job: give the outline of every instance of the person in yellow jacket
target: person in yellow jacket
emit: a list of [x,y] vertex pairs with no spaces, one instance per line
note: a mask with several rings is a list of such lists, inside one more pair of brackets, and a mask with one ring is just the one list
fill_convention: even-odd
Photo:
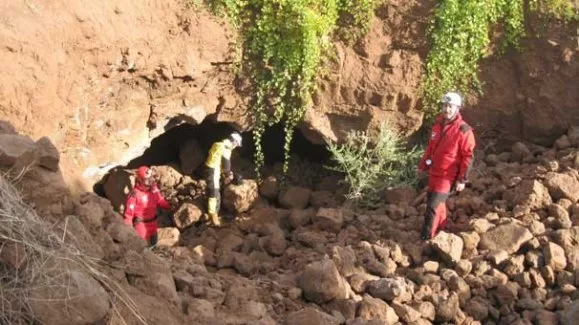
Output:
[[206,170],[205,175],[205,179],[207,183],[207,210],[209,218],[214,225],[219,226],[221,222],[219,214],[221,202],[220,183],[222,173],[225,185],[233,180],[233,174],[231,170],[231,152],[237,147],[241,147],[242,139],[239,133],[234,132],[226,139],[214,143],[209,151],[208,157],[205,163]]

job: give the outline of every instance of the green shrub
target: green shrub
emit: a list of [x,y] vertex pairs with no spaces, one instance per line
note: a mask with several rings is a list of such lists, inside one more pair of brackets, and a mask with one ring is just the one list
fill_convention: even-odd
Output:
[[418,181],[415,172],[423,151],[415,147],[407,150],[401,137],[388,126],[385,122],[380,128],[378,135],[374,137],[369,136],[367,132],[357,131],[350,131],[347,135],[345,142],[341,144],[329,142],[328,149],[332,155],[332,159],[335,164],[326,168],[344,173],[344,180],[350,188],[346,198],[362,205],[369,205],[382,201],[384,192],[386,188],[408,185],[415,186]]

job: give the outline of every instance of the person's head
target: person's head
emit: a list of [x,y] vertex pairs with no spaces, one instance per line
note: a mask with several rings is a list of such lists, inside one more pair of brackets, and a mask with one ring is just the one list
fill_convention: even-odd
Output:
[[233,132],[229,137],[229,139],[234,147],[241,147],[242,145],[242,139],[241,135],[237,132]]
[[458,93],[454,92],[447,92],[443,97],[441,103],[441,110],[443,115],[446,120],[450,120],[454,118],[459,111],[462,106],[462,98]]
[[139,184],[145,187],[149,188],[152,186],[154,182],[153,173],[152,169],[146,166],[142,166],[137,169],[136,176],[136,180],[137,184]]

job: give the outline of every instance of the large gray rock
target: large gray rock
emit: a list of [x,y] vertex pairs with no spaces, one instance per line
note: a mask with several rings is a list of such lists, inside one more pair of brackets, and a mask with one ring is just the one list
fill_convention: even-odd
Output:
[[21,135],[8,133],[0,133],[0,166],[11,167],[20,169],[36,165],[54,171],[59,171],[59,166],[60,156],[57,149],[48,137],[42,137],[36,142],[27,137]]
[[379,298],[384,300],[390,302],[394,300],[403,301],[407,301],[411,299],[413,292],[413,288],[409,286],[403,278],[399,277],[394,277],[392,278],[382,278],[378,280],[373,281],[369,284],[368,291],[373,297]]
[[185,202],[177,210],[173,215],[173,221],[176,227],[180,229],[183,229],[188,227],[199,221],[203,215],[203,210],[193,203]]
[[158,239],[157,246],[162,247],[172,247],[178,244],[180,240],[180,232],[178,228],[172,227],[163,227],[158,229]]
[[104,252],[101,246],[97,245],[91,234],[89,232],[81,222],[77,216],[70,215],[60,220],[57,226],[59,233],[66,234],[62,237],[65,242],[72,244],[86,255],[98,259],[104,259]]
[[431,242],[431,243],[442,259],[449,263],[454,263],[460,260],[464,246],[463,241],[459,236],[441,231]]
[[398,322],[399,318],[394,309],[381,299],[375,298],[370,296],[366,294],[363,299],[359,304],[358,312],[358,316],[366,320],[379,319],[385,322],[383,324],[392,325]]
[[125,170],[121,168],[116,168],[111,170],[104,181],[103,188],[105,195],[110,201],[114,209],[119,212],[123,214],[125,201],[127,196],[133,188],[134,180],[134,176],[133,172],[129,170]]
[[523,244],[534,237],[528,229],[515,223],[511,223],[498,226],[481,235],[481,239],[479,243],[479,249],[487,249],[493,251],[497,251],[504,250],[511,254],[517,252],[522,244]]
[[171,269],[169,264],[157,256],[151,250],[145,250],[140,254],[134,251],[128,251],[124,257],[123,264],[125,268],[125,272],[128,276],[132,285],[142,291],[143,293],[173,302],[178,302],[178,297],[177,292]]
[[347,298],[348,294],[347,285],[337,270],[336,266],[332,260],[327,259],[309,264],[305,268],[305,269],[298,277],[298,287],[302,289],[305,299],[320,304],[334,299]]
[[41,137],[36,143],[36,156],[37,164],[48,169],[52,171],[57,171],[59,168],[60,155],[58,150],[48,137]]
[[109,296],[102,286],[90,275],[72,267],[66,267],[67,263],[63,261],[64,263],[57,265],[60,271],[53,274],[45,274],[37,279],[44,282],[35,285],[29,295],[28,303],[37,319],[44,324],[61,324],[78,325],[91,324],[103,319],[110,309]]
[[520,205],[521,206],[526,206],[533,210],[542,208],[552,203],[552,200],[548,190],[542,183],[536,180],[524,180],[511,191],[505,192],[504,197],[506,200],[514,206]]
[[579,199],[579,181],[577,178],[567,174],[555,173],[548,173],[545,178],[545,184],[548,189],[551,196],[554,200],[558,200],[562,198],[566,198],[576,203]]
[[562,271],[566,268],[567,264],[567,260],[566,258],[564,249],[558,245],[550,242],[544,247],[543,251],[545,258],[545,263],[550,266],[553,270],[558,272]]
[[316,214],[315,219],[314,217],[313,222],[317,227],[319,229],[335,233],[339,233],[342,227],[343,221],[344,220],[342,210],[335,208],[320,208]]
[[223,202],[224,207],[236,213],[242,213],[248,211],[255,203],[259,199],[258,188],[257,183],[253,180],[244,180],[238,185],[234,185],[232,184],[226,187],[224,191]]
[[0,166],[11,167],[21,160],[27,160],[21,163],[21,165],[33,164],[34,162],[36,147],[34,141],[27,137],[15,134],[0,134]]

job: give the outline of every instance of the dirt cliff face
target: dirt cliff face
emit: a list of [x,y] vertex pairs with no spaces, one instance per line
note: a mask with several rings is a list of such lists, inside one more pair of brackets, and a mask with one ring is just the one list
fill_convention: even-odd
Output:
[[337,52],[336,62],[332,66],[331,72],[319,82],[319,89],[315,97],[315,106],[307,114],[302,129],[312,142],[321,142],[323,138],[335,140],[343,139],[346,132],[353,129],[368,131],[376,131],[382,121],[389,121],[391,126],[406,135],[416,131],[423,123],[418,91],[423,70],[423,62],[428,49],[425,35],[431,10],[435,3],[431,1],[390,1],[377,9],[377,15],[372,24],[370,30],[365,37],[352,47],[336,44]]
[[226,26],[205,13],[186,9],[182,1],[102,1],[91,3],[75,0],[58,0],[33,4],[18,2],[5,2],[0,5],[3,17],[0,27],[0,60],[4,62],[0,68],[0,111],[3,118],[11,121],[18,130],[34,138],[46,135],[54,142],[63,156],[63,170],[89,176],[98,172],[98,167],[125,163],[139,154],[149,145],[151,137],[161,132],[168,119],[179,115],[179,119],[196,123],[217,112],[216,120],[234,121],[244,127],[240,114],[230,113],[238,104],[227,67],[230,35]]
[[[523,41],[520,53],[513,51],[498,59],[490,57],[481,64],[481,79],[484,83],[483,91],[485,95],[473,101],[473,108],[467,111],[467,116],[479,130],[479,134],[500,146],[512,144],[514,141],[523,140],[548,146],[570,126],[575,125],[579,122],[579,84],[577,80],[579,73],[579,62],[576,55],[579,49],[577,23],[566,26],[545,26],[547,30],[542,37]],[[533,22],[536,29],[540,28],[539,22]]]
[[[206,119],[230,123],[240,129],[251,129],[251,120],[247,113],[248,101],[236,91],[231,68],[231,43],[237,39],[225,23],[198,8],[186,8],[182,1],[123,1],[105,0],[90,4],[77,0],[57,0],[50,3],[31,4],[7,2],[0,5],[4,17],[0,24],[0,100],[0,116],[14,125],[18,131],[35,139],[48,135],[61,154],[62,168],[69,183],[90,185],[112,166],[121,165],[138,156],[150,145],[151,140],[172,125],[182,122],[197,124]],[[310,142],[321,143],[324,138],[339,140],[351,129],[374,131],[384,119],[407,136],[423,124],[419,92],[421,74],[429,47],[425,31],[436,2],[425,0],[391,1],[379,7],[368,35],[352,47],[336,43],[337,56],[320,80],[314,103],[300,127]],[[465,115],[488,147],[523,139],[549,145],[570,126],[578,123],[577,58],[576,26],[546,26],[543,38],[523,42],[523,52],[488,58],[481,66],[484,96],[468,99]]]

